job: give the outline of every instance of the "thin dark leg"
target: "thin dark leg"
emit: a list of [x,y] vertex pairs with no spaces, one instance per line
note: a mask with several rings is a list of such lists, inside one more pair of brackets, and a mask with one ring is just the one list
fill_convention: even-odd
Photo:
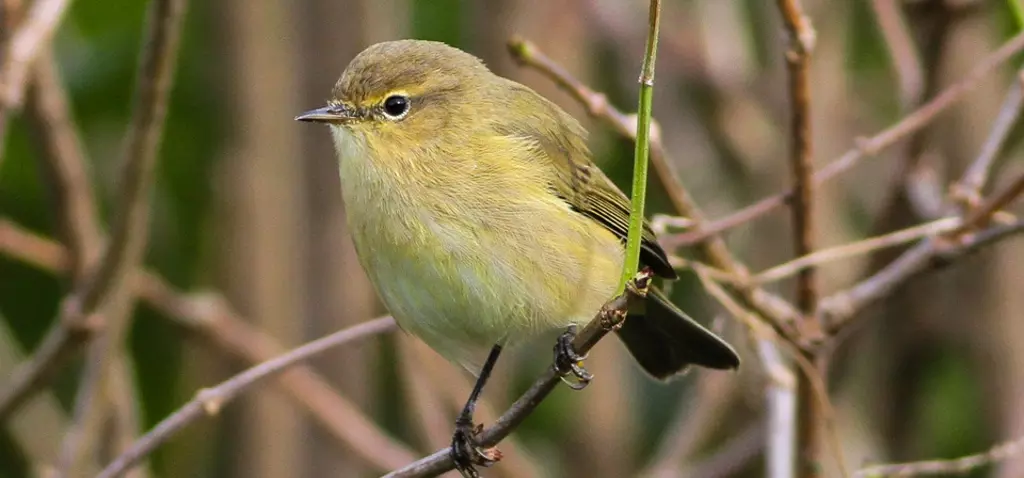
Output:
[[472,392],[455,422],[455,432],[453,436],[451,447],[451,454],[456,467],[464,477],[475,478],[479,476],[473,465],[478,464],[488,467],[501,457],[496,450],[482,450],[476,441],[476,435],[480,433],[478,428],[474,426],[473,415],[477,402],[502,350],[502,346],[495,344],[491,350],[481,370]]
[[[593,375],[582,366],[582,361],[587,357],[584,355],[579,355],[575,350],[572,343],[578,332],[578,326],[575,324],[571,324],[564,333],[559,336],[554,349],[554,367],[564,383],[574,390],[580,390],[586,387],[593,379]],[[570,374],[577,378],[575,382],[567,379]]]

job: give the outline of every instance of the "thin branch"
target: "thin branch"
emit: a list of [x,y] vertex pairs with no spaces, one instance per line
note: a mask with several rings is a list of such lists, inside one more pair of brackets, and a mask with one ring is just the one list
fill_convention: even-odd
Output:
[[964,174],[963,180],[954,186],[954,194],[960,196],[961,200],[970,204],[976,202],[989,177],[991,170],[1009,135],[1010,131],[1017,122],[1024,104],[1024,70],[1020,70],[1017,75],[1016,80],[1009,90],[979,155]]
[[1024,232],[1024,220],[1006,225],[995,225],[974,234],[967,235],[956,244],[951,244],[941,238],[927,239],[910,249],[881,270],[847,290],[835,293],[821,300],[816,313],[821,319],[830,333],[834,333],[843,327],[862,309],[894,292],[908,280],[922,273],[942,267],[961,257],[974,252],[990,244]]
[[896,71],[900,87],[900,98],[905,108],[910,108],[917,104],[924,94],[925,82],[925,74],[921,59],[902,11],[902,2],[898,0],[873,0],[871,4],[886,46],[892,59],[891,63]]
[[946,217],[938,220],[851,243],[845,244],[831,248],[819,250],[813,253],[770,268],[753,276],[752,281],[761,284],[778,281],[791,276],[800,270],[811,265],[820,265],[834,261],[871,253],[883,249],[902,245],[953,230],[961,223],[960,218],[952,217]]
[[[251,364],[261,363],[285,352],[272,338],[251,326],[249,321],[239,315],[214,293],[202,298],[190,297],[175,289],[154,273],[142,270],[136,273],[133,282],[136,295],[166,317],[192,334],[207,341],[215,347]],[[368,465],[378,470],[393,469],[416,459],[413,452],[390,437],[359,411],[357,407],[335,391],[324,378],[307,366],[300,365],[284,373],[275,383],[284,393],[305,409],[340,442]],[[31,266],[57,273],[68,270],[68,256],[61,246],[49,240],[25,231],[9,221],[0,219],[0,251]]]
[[[827,330],[834,333],[844,326],[864,307],[892,293],[907,280],[925,271],[947,264],[952,260],[974,251],[987,244],[1018,233],[1024,221],[990,227],[974,234],[965,234],[972,228],[984,226],[993,215],[1024,192],[1024,175],[1021,175],[1005,190],[989,199],[976,209],[967,212],[962,224],[944,236],[926,239],[871,276],[845,291],[841,291],[821,301],[815,313]],[[1014,94],[1008,94],[1003,106],[978,156],[966,170],[959,184],[971,184],[970,188],[953,189],[950,195],[976,197],[985,181],[992,161],[1009,134],[1024,102]],[[1018,42],[1024,46],[1024,33],[1020,33],[998,50],[1003,51]],[[975,68],[975,73],[969,77],[975,77],[979,68]],[[1014,108],[1018,110],[1017,114],[1011,113]],[[986,63],[993,63],[992,56]]]
[[[913,112],[888,128],[869,138],[858,140],[856,146],[814,174],[813,181],[815,186],[819,186],[855,166],[863,158],[876,155],[881,151],[925,126],[979,85],[981,81],[1011,59],[1024,48],[1024,34],[1020,32],[982,60],[962,79]],[[790,201],[794,193],[790,190],[763,199],[693,231],[665,238],[662,243],[668,247],[684,247],[702,243],[715,238],[723,232],[744,224],[767,214]]]
[[[723,308],[740,321],[745,324],[755,340],[767,340],[774,341],[787,351],[800,369],[801,373],[807,380],[811,394],[807,399],[818,401],[824,422],[830,433],[829,443],[843,477],[847,476],[846,462],[835,423],[835,412],[827,392],[827,388],[817,368],[795,344],[788,342],[775,330],[759,321],[755,315],[745,309],[708,274],[707,268],[699,263],[692,263],[693,269],[704,288]],[[787,380],[784,376],[792,377],[787,368],[778,368],[774,362],[765,362],[766,372],[770,377],[783,383]]]
[[132,119],[128,129],[122,161],[119,196],[110,240],[96,270],[83,288],[77,288],[72,298],[72,305],[86,313],[100,311],[106,322],[103,333],[90,347],[85,371],[76,397],[74,419],[64,441],[58,472],[74,474],[87,446],[96,440],[102,423],[102,395],[112,360],[121,350],[124,337],[132,316],[134,298],[128,278],[141,262],[148,237],[149,193],[154,181],[154,173],[185,18],[186,0],[153,0],[149,7],[146,32],[139,66]]
[[695,396],[676,411],[676,417],[661,440],[649,464],[635,476],[674,476],[679,474],[680,467],[685,460],[692,460],[701,446],[708,440],[710,434],[717,431],[716,423],[720,423],[724,415],[729,409],[738,388],[738,382],[734,376],[709,371],[701,370],[695,384]]
[[140,438],[131,448],[113,461],[99,474],[97,478],[113,478],[121,476],[145,457],[185,427],[205,416],[216,416],[223,407],[239,395],[266,379],[282,372],[289,367],[308,360],[317,355],[344,344],[393,329],[395,321],[390,317],[382,317],[355,325],[303,345],[275,358],[252,367],[215,387],[200,390],[193,399],[156,425],[153,429]]
[[[619,326],[630,306],[644,300],[651,277],[650,270],[644,270],[637,274],[627,285],[626,292],[606,303],[593,319],[580,331],[573,343],[574,348],[581,354],[585,354],[605,335]],[[551,392],[561,379],[553,367],[549,367],[510,407],[493,425],[485,429],[478,435],[477,439],[482,447],[493,447],[522,423]],[[386,478],[401,478],[435,476],[454,469],[454,465],[448,448],[444,448],[428,456],[386,475]]]
[[7,50],[3,56],[4,61],[0,68],[0,117],[7,111],[20,108],[23,101],[27,82],[32,65],[37,56],[44,50],[67,10],[71,0],[35,0],[31,5],[8,44]]
[[1011,184],[1002,191],[983,203],[976,209],[970,212],[961,225],[956,229],[948,234],[951,236],[956,236],[965,233],[970,230],[984,227],[991,218],[1002,209],[1018,199],[1024,192],[1024,174],[1019,174]]
[[1012,441],[995,446],[984,452],[950,460],[931,460],[896,464],[876,465],[863,468],[854,473],[854,478],[895,477],[906,477],[930,475],[964,475],[978,468],[1019,455],[1024,454],[1024,437],[1020,437]]
[[72,283],[79,287],[85,278],[89,268],[97,259],[102,249],[102,235],[97,216],[92,185],[89,177],[88,162],[76,127],[73,120],[66,90],[63,86],[58,67],[51,53],[47,51],[41,54],[34,69],[34,76],[29,89],[25,115],[41,149],[41,163],[53,200],[62,242],[66,245],[71,256],[71,271]]
[[765,426],[761,423],[756,423],[737,434],[722,445],[709,457],[703,460],[681,473],[673,476],[689,476],[706,478],[730,477],[735,475],[764,449],[765,437]]

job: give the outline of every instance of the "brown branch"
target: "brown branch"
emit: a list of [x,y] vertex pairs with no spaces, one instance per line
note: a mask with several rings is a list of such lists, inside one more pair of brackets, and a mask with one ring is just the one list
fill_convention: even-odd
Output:
[[183,428],[205,416],[216,416],[223,407],[239,395],[266,379],[274,376],[297,364],[308,360],[317,355],[344,344],[394,329],[394,320],[390,317],[382,317],[355,325],[308,343],[270,360],[254,366],[215,387],[200,390],[192,400],[163,420],[137,441],[129,450],[118,457],[99,473],[98,478],[114,478],[122,475]]
[[76,289],[71,298],[71,305],[87,314],[98,311],[105,320],[103,334],[89,347],[86,366],[76,399],[74,419],[64,441],[58,472],[75,474],[86,448],[98,438],[103,418],[102,391],[106,385],[111,362],[122,349],[123,339],[132,316],[134,298],[128,278],[141,262],[148,238],[149,192],[154,181],[154,174],[180,42],[187,0],[153,0],[149,7],[146,32],[139,66],[132,119],[128,129],[122,161],[119,195],[110,240],[95,272],[83,287]]
[[[800,257],[811,253],[814,248],[814,197],[812,176],[813,170],[813,142],[810,120],[810,55],[814,45],[815,33],[809,19],[804,12],[799,0],[778,0],[778,6],[790,37],[790,46],[786,54],[786,62],[789,73],[789,90],[791,110],[791,139],[790,164],[794,187],[794,199],[791,204],[795,256]],[[797,306],[803,314],[809,314],[814,308],[817,294],[814,269],[809,267],[798,272]]]
[[1019,174],[1011,184],[1002,191],[983,203],[974,210],[970,212],[961,225],[955,230],[950,232],[948,236],[955,237],[965,233],[973,229],[983,228],[991,218],[1002,209],[1018,199],[1024,192],[1024,174]]
[[704,459],[680,473],[669,475],[661,475],[666,477],[689,476],[705,478],[730,477],[734,476],[750,463],[765,447],[766,431],[763,423],[755,423],[738,433],[721,446],[710,456]]
[[[537,48],[533,43],[519,38],[512,38],[508,44],[510,53],[519,64],[536,69],[556,83],[584,106],[590,115],[605,122],[623,137],[635,139],[635,121],[612,106],[605,95],[592,90],[571,75]],[[654,128],[650,140],[650,160],[675,210],[692,221],[694,231],[704,231],[707,221],[699,207],[678,179],[659,135]],[[796,322],[799,314],[785,301],[761,288],[748,286],[743,279],[735,283],[743,295],[743,299],[784,336],[792,337],[788,325]],[[718,268],[742,279],[748,277],[748,271],[731,253],[721,238],[709,236],[699,244],[703,254]]]
[[876,465],[862,468],[853,475],[857,478],[886,477],[905,477],[931,475],[964,475],[978,468],[1019,455],[1024,454],[1024,436],[1011,441],[995,446],[984,452],[950,460],[933,460],[894,464]]
[[710,433],[717,431],[715,424],[721,422],[724,414],[730,409],[732,398],[738,391],[738,382],[735,376],[705,370],[701,370],[694,386],[696,396],[689,400],[676,411],[677,416],[666,432],[649,464],[635,476],[673,476],[678,475],[684,460],[691,459],[708,438]]
[[966,236],[957,244],[951,244],[942,238],[927,239],[910,249],[884,268],[847,290],[836,293],[821,300],[816,313],[830,333],[835,333],[842,328],[862,309],[894,292],[909,279],[929,270],[939,269],[957,259],[1008,237],[1024,232],[1024,220],[1005,225],[995,225],[976,233]]
[[892,66],[896,71],[900,87],[900,98],[905,108],[910,108],[917,104],[924,94],[925,84],[925,75],[921,57],[915,44],[902,11],[902,2],[898,0],[873,0],[871,4],[886,47],[889,51]]
[[[1009,40],[978,63],[963,79],[947,88],[927,103],[888,128],[869,138],[858,140],[856,146],[814,174],[813,181],[816,187],[851,169],[863,158],[876,155],[881,151],[909,135],[921,129],[979,85],[981,81],[1011,59],[1024,48],[1024,33],[1020,33]],[[790,201],[795,193],[791,190],[765,198],[706,225],[701,229],[664,238],[663,243],[666,247],[684,247],[699,244],[712,239],[724,232],[763,216]]]
[[1024,70],[1021,70],[1006,96],[987,139],[984,144],[977,160],[973,162],[965,173],[962,181],[954,187],[954,193],[960,196],[962,200],[969,202],[976,200],[987,181],[991,170],[1011,130],[1016,123],[1024,106]]
[[[789,36],[789,47],[785,55],[787,68],[791,115],[790,168],[793,181],[793,199],[790,203],[794,241],[794,254],[799,257],[813,253],[815,232],[814,221],[813,143],[810,113],[810,57],[815,41],[815,32],[799,0],[778,0],[777,5]],[[805,477],[821,476],[823,446],[822,432],[824,417],[811,382],[814,371],[797,376],[796,465],[796,476]],[[798,330],[802,336],[821,337],[821,328],[812,315],[817,299],[816,270],[809,266],[799,270],[797,278],[797,306],[803,317]],[[809,352],[806,356],[811,363],[815,362],[817,353]],[[786,422],[783,426],[794,425]]]
[[[927,270],[936,268],[990,243],[1019,232],[1024,221],[990,227],[974,234],[966,234],[971,230],[985,225],[993,215],[1024,192],[1024,175],[1021,175],[1005,190],[986,201],[977,209],[967,212],[962,224],[953,231],[942,236],[926,239],[871,276],[847,290],[836,293],[820,302],[816,314],[829,332],[835,333],[846,324],[864,307],[892,293],[907,280]],[[951,189],[952,197],[977,197],[988,175],[995,156],[1005,142],[1024,105],[1024,101],[1013,91],[1020,87],[1018,82],[1011,88],[978,156],[967,169],[958,184],[967,186]],[[1003,51],[1017,42],[1024,46],[1024,32],[999,49]],[[971,77],[979,76],[977,67]],[[993,63],[991,55],[989,60],[983,63]]]
[[39,54],[43,52],[70,4],[70,0],[35,0],[31,5],[9,42],[0,67],[0,117],[5,116],[6,111],[20,108],[23,101],[26,86],[33,62]]
[[40,162],[52,196],[62,241],[67,247],[70,255],[72,284],[80,287],[90,266],[95,263],[102,249],[102,233],[98,222],[92,184],[89,177],[88,162],[76,127],[73,120],[67,95],[56,63],[50,51],[41,53],[34,69],[34,75],[28,93],[25,115],[37,144],[41,146]]
[[[644,299],[651,277],[649,269],[637,273],[627,285],[626,292],[605,304],[593,319],[579,333],[573,342],[574,349],[584,355],[605,335],[619,326],[630,306]],[[522,423],[550,393],[561,379],[554,367],[549,367],[509,408],[493,425],[485,429],[478,435],[477,439],[482,447],[493,447]],[[401,478],[435,476],[454,469],[454,465],[448,448],[444,448],[428,456],[388,474],[385,478]]]
[[[249,325],[249,321],[232,310],[218,295],[207,295],[205,299],[192,298],[175,289],[154,273],[143,270],[136,273],[132,281],[136,295],[159,312],[192,334],[207,341],[216,348],[252,364],[262,363],[286,351],[270,337]],[[274,384],[302,407],[342,444],[350,449],[368,465],[378,470],[394,469],[415,459],[413,452],[384,433],[353,404],[335,391],[324,378],[307,366],[301,364],[284,373]],[[66,272],[69,262],[67,252],[56,243],[23,230],[11,222],[0,219],[0,251],[31,266],[57,273]]]
[[960,223],[960,219],[955,217],[948,217],[897,231],[826,249],[821,249],[813,253],[770,268],[753,276],[752,281],[761,284],[778,281],[791,276],[800,270],[811,265],[821,265],[829,262],[871,253],[879,250],[898,246],[943,233],[954,230]]

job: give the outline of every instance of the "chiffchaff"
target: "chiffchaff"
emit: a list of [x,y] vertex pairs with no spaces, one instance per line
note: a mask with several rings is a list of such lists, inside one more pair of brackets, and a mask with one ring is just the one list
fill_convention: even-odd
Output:
[[[385,305],[403,329],[415,335],[448,359],[473,368],[489,347],[492,351],[480,376],[483,381],[502,347],[547,331],[589,322],[616,291],[621,272],[630,205],[627,197],[592,163],[582,126],[563,110],[525,86],[491,73],[478,58],[442,43],[408,40],[374,44],[355,57],[339,79],[326,106],[300,115],[296,119],[329,124],[339,157],[343,198],[358,258]],[[660,380],[675,376],[690,364],[720,369],[736,368],[740,361],[730,346],[670,304],[661,293],[651,291],[643,315],[629,316],[617,333],[643,369]],[[663,278],[677,277],[649,227],[645,225],[641,262]],[[462,416],[458,427],[465,428],[468,417]]]

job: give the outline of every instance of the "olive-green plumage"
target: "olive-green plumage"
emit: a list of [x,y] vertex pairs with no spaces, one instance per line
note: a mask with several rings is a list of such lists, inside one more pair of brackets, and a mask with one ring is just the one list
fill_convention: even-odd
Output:
[[[338,151],[343,197],[355,246],[361,262],[381,298],[401,326],[450,359],[472,368],[493,344],[508,345],[544,332],[565,328],[569,323],[586,324],[614,293],[622,266],[630,200],[591,162],[584,129],[567,113],[529,88],[491,73],[477,58],[442,43],[408,40],[375,44],[359,54],[342,74],[326,107],[301,115],[298,119],[329,123]],[[644,314],[628,317],[619,335],[643,368],[656,378],[670,378],[690,364],[729,369],[739,365],[734,350],[669,303],[659,292],[649,296]],[[661,277],[677,277],[646,223],[641,261]]]

